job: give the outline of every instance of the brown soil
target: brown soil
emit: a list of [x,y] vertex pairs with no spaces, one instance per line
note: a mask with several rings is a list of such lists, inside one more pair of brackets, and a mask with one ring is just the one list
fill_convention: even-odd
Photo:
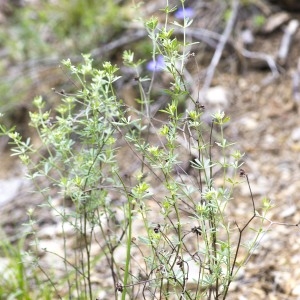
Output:
[[[300,133],[299,108],[296,99],[296,92],[300,93],[300,86],[293,87],[293,82],[298,71],[297,66],[300,55],[300,29],[293,38],[289,54],[285,63],[277,66],[280,73],[277,77],[272,77],[272,73],[265,61],[254,59],[249,59],[230,49],[225,49],[220,63],[216,71],[212,85],[226,87],[230,92],[230,104],[226,109],[226,113],[231,116],[231,123],[226,129],[226,134],[239,145],[241,151],[246,153],[244,168],[248,174],[255,200],[259,201],[264,196],[268,197],[272,202],[274,206],[269,215],[269,219],[275,222],[290,224],[298,224],[300,220],[300,204],[299,200],[300,190]],[[300,270],[298,266],[300,261],[300,232],[299,227],[273,224],[261,243],[260,247],[252,256],[244,271],[233,285],[228,299],[300,299]],[[1,206],[1,223],[4,230],[12,238],[19,230],[21,224],[27,220],[26,210],[30,207],[35,206],[40,200],[37,195],[33,197],[27,193],[31,188],[28,183],[23,182],[15,187],[16,193],[6,202]],[[255,40],[250,50],[270,55],[275,58],[288,21],[269,32],[264,32],[258,29],[253,32]],[[4,151],[1,155],[2,167],[0,171],[0,179],[6,181],[19,176],[23,171],[14,160],[8,158],[8,154]],[[247,188],[242,188],[234,203],[238,209],[233,218],[238,221],[243,219],[243,210],[251,200]],[[205,47],[201,44],[193,49],[196,55],[200,69],[205,69],[211,60],[214,49]],[[54,219],[42,210],[39,215],[40,225],[45,242],[50,247],[51,234],[46,234],[46,229],[56,225]],[[210,9],[210,13],[217,21],[208,23],[204,17],[194,21],[199,26],[216,30],[218,17],[216,11]],[[251,26],[251,8],[244,13],[247,17],[243,23],[240,19],[237,26]],[[280,11],[275,7],[266,6],[269,10],[269,18]],[[199,78],[199,69],[188,68],[193,78]],[[299,20],[300,14],[288,12],[288,20],[294,19]],[[265,6],[253,6],[254,14],[266,8]],[[234,47],[239,48],[238,38],[232,42]],[[210,26],[202,26],[202,22]]]

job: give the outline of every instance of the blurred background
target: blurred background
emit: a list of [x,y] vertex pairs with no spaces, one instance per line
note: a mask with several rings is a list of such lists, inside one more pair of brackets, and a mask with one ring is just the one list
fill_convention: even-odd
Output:
[[[259,0],[240,0],[235,22],[211,81],[205,92],[203,103],[208,109],[215,106],[226,111],[233,119],[226,130],[229,137],[240,145],[241,151],[246,153],[245,164],[255,197],[260,198],[266,195],[274,202],[275,207],[271,213],[272,220],[292,224],[300,223],[299,203],[300,185],[300,123],[299,119],[300,91],[300,33],[299,28],[300,4],[298,0],[275,1]],[[32,107],[33,97],[40,95],[46,100],[48,108],[53,108],[60,102],[60,93],[71,93],[76,87],[68,73],[59,63],[69,57],[74,64],[81,62],[81,53],[91,53],[96,67],[108,59],[119,66],[122,78],[117,85],[118,92],[128,105],[134,105],[134,99],[137,94],[136,87],[133,82],[134,72],[122,66],[122,54],[125,49],[132,49],[137,57],[146,60],[140,71],[142,75],[151,75],[152,45],[143,26],[143,21],[154,15],[164,22],[164,14],[161,9],[167,4],[162,0],[137,1],[107,0],[0,0],[0,112],[4,114],[2,121],[7,127],[15,125],[24,137],[33,136],[28,124],[28,114]],[[249,272],[242,275],[235,287],[235,294],[229,299],[300,299],[300,272],[297,268],[300,259],[299,252],[300,242],[299,229],[295,227],[277,226],[266,238],[260,252],[256,253],[249,265]],[[196,65],[194,60],[187,63],[185,76],[189,84],[191,93],[196,97],[203,86],[213,57],[228,21],[232,15],[232,0],[186,0],[186,14],[195,21],[187,31],[187,39],[198,42],[189,50],[195,54]],[[24,170],[10,155],[7,137],[0,138],[0,223],[5,233],[12,237],[17,236],[21,223],[27,220],[26,211],[29,206],[40,202],[36,196],[28,195],[28,184],[23,178]],[[167,75],[159,71],[153,92],[159,94],[169,83]],[[182,12],[178,10],[171,14],[170,21],[182,21]],[[247,191],[240,190],[238,203],[247,198]],[[171,0],[168,5],[181,7],[180,1]],[[243,214],[243,204],[238,206],[237,218]],[[175,35],[181,40],[183,33],[179,31]]]

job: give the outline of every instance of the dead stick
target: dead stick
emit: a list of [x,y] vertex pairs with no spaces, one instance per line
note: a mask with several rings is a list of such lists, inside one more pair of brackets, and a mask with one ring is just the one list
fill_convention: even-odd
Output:
[[221,36],[217,47],[215,51],[214,55],[210,64],[207,71],[207,75],[205,79],[204,84],[200,92],[199,98],[201,101],[204,97],[211,84],[212,80],[214,76],[215,70],[220,60],[223,51],[225,46],[229,39],[235,23],[238,11],[239,6],[239,2],[238,0],[234,0],[233,3],[231,16],[227,24],[223,34]]
[[291,44],[293,37],[297,30],[299,26],[299,21],[294,19],[290,21],[286,29],[285,30],[280,46],[277,57],[278,57],[278,62],[283,65],[285,64],[287,59]]

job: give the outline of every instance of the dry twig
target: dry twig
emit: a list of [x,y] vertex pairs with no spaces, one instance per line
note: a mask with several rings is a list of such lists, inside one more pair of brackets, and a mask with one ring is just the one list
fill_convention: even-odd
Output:
[[203,88],[201,89],[199,97],[200,97],[200,101],[202,100],[210,86],[213,78],[214,76],[215,70],[219,62],[223,52],[225,46],[229,39],[235,23],[238,11],[239,6],[239,2],[240,1],[237,0],[233,1],[231,17],[227,23],[226,27],[223,34],[221,36],[215,52],[207,71],[207,75],[204,82]]

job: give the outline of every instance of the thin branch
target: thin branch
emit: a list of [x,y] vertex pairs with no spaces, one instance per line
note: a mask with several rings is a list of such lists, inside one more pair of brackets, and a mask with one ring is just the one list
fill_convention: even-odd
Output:
[[299,21],[294,19],[290,21],[286,29],[285,30],[280,46],[277,56],[278,56],[278,61],[283,65],[286,63],[292,41],[293,38],[299,26]]
[[208,68],[207,73],[203,87],[200,92],[200,101],[202,100],[210,86],[212,82],[214,76],[215,70],[220,60],[225,46],[229,39],[235,23],[238,11],[239,6],[239,2],[238,0],[234,0],[232,6],[231,12],[231,16],[227,24],[223,34],[222,34],[217,47],[215,51],[214,55]]

